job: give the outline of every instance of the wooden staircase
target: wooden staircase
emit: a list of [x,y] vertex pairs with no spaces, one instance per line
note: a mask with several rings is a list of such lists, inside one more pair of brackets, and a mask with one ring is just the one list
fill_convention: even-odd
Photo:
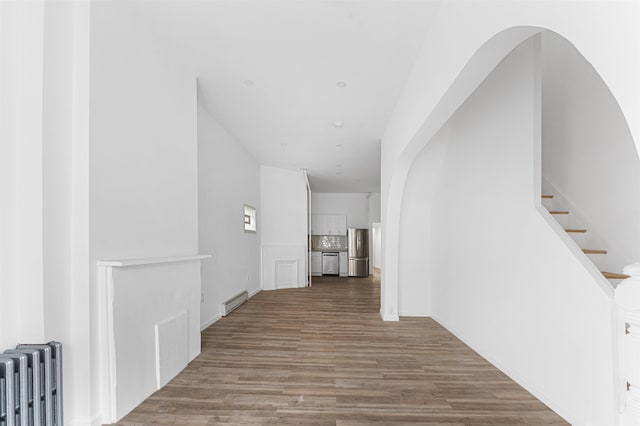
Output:
[[[610,280],[620,280],[624,279],[629,278],[629,275],[609,272],[605,271],[601,271],[604,277]],[[606,255],[608,250],[602,249],[590,249],[582,248],[583,253],[587,254],[598,255]],[[586,229],[565,228],[565,232],[572,234],[581,234],[588,233]],[[548,210],[550,214],[555,215],[568,215],[570,211],[560,210]],[[555,197],[553,195],[548,194],[542,195],[542,199],[552,199]]]

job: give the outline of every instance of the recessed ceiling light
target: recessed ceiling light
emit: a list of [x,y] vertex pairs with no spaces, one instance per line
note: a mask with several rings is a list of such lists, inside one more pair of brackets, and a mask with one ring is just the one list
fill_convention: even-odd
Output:
[[336,86],[340,88],[345,88],[347,85],[348,84],[344,81],[338,81],[337,83],[336,81]]
[[334,122],[334,127],[337,128],[341,128],[345,125],[344,124],[343,122],[338,120]]
[[255,82],[253,80],[247,79],[242,82],[246,85],[245,86],[251,87],[255,86]]

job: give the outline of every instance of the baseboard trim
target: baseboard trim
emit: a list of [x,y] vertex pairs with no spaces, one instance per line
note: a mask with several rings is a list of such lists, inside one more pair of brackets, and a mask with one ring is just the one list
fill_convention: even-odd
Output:
[[381,309],[380,311],[380,315],[383,321],[395,321],[395,322],[399,321],[399,317],[398,315],[388,314],[384,314]]
[[261,288],[257,288],[247,294],[249,299],[256,295],[257,294],[263,290]]
[[428,317],[430,316],[428,312],[424,311],[425,312],[419,311],[401,311],[400,313],[399,311],[399,316],[403,317]]
[[201,332],[205,330],[207,328],[212,325],[216,322],[221,319],[221,316],[219,315],[215,315],[200,325],[200,330]]
[[94,426],[100,426],[103,424],[101,415],[95,415],[91,421],[91,425]]
[[74,426],[101,426],[102,424],[102,415],[100,414],[96,414],[98,415],[94,415],[91,419],[75,419],[70,422]]

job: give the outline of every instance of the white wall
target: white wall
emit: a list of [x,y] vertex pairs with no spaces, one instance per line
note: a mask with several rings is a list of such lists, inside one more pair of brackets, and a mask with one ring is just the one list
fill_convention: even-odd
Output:
[[[456,113],[439,136],[447,139],[441,171],[435,178],[436,193],[427,202],[433,205],[429,228],[429,244],[426,276],[431,288],[431,316],[573,424],[614,424],[614,408],[611,291],[606,292],[576,257],[558,229],[551,227],[551,220],[540,206],[537,168],[539,151],[539,76],[534,65],[534,41],[530,40],[508,56]],[[414,186],[410,197],[420,197]]]
[[443,2],[396,106],[384,134],[381,151],[381,178],[383,237],[383,272],[381,284],[381,315],[387,319],[397,319],[398,260],[405,254],[399,251],[400,216],[406,177],[412,161],[425,143],[430,140],[460,104],[503,56],[523,40],[543,28],[551,29],[569,39],[601,75],[620,105],[638,144],[640,111],[640,82],[637,78],[640,65],[638,43],[638,3],[633,1],[607,2],[574,2],[564,1],[544,2],[532,0],[514,2],[489,0]]
[[[182,72],[178,65],[142,26],[121,9],[122,3],[98,2],[91,5],[91,69],[90,248],[91,264],[94,270],[91,277],[93,322],[92,345],[92,413],[98,414],[98,372],[95,366],[100,355],[97,341],[99,334],[95,321],[97,297],[95,293],[97,282],[95,262],[99,260],[194,255],[198,249],[197,106],[195,76]],[[143,362],[155,363],[155,359],[147,359]]]
[[449,135],[448,129],[444,127],[429,143],[415,160],[409,173],[405,190],[406,197],[403,199],[400,234],[400,249],[404,255],[399,259],[398,313],[402,316],[428,316],[431,312],[431,283],[428,279],[428,274],[432,267],[430,250],[439,250],[430,244],[433,230],[430,218],[433,211],[449,207],[434,203],[433,199],[438,189],[438,177],[441,171]]
[[601,75],[620,104],[636,138],[640,104],[640,83],[637,78],[640,66],[637,42],[639,31],[637,23],[639,4],[633,1],[599,2],[584,1],[580,2],[564,1],[544,2],[529,0],[514,2],[497,0],[463,1],[443,2],[415,64],[383,138],[383,166],[396,158],[448,90],[466,63],[483,44],[501,31],[516,26],[532,26],[553,30],[571,41]]
[[2,108],[0,150],[1,217],[0,238],[1,255],[0,266],[0,289],[3,293],[3,299],[11,301],[0,315],[0,344],[13,346],[21,340],[40,340],[44,339],[43,250],[43,88],[43,73],[44,3],[3,2],[0,6],[2,78],[0,82],[2,90],[1,103]]
[[265,166],[260,166],[260,208],[257,212],[258,229],[261,234],[261,289],[266,290],[288,287],[301,287],[306,285],[307,220],[307,189],[304,177],[301,172]]
[[74,8],[73,3],[63,3],[59,5],[45,4],[45,32],[48,36],[44,38],[44,67],[47,71],[43,77],[44,88],[43,97],[43,158],[47,159],[43,164],[43,206],[44,256],[43,261],[44,297],[47,302],[44,306],[46,335],[69,341],[69,330],[71,306],[70,289],[71,282],[70,239],[71,233],[72,161],[73,119],[74,102],[67,102],[61,105],[60,101],[74,92],[73,67],[74,21],[68,17],[73,14]]
[[88,237],[88,172],[88,65],[89,3],[71,1],[62,3],[46,2],[0,2],[0,54],[2,91],[0,153],[1,188],[0,239],[0,290],[5,301],[10,301],[0,313],[0,348],[12,347],[19,342],[40,342],[54,340],[62,342],[64,350],[65,389],[64,410],[68,424],[90,424],[89,336]]
[[243,214],[243,206],[247,204],[253,206],[260,212],[259,175],[259,166],[256,160],[230,135],[211,116],[204,108],[198,107],[199,245],[201,253],[213,254],[213,258],[202,263],[202,288],[203,300],[201,308],[201,325],[207,326],[220,317],[220,303],[246,289],[251,294],[260,290],[260,242],[261,228],[255,233],[244,233]]
[[[588,229],[584,248],[608,249],[608,255],[591,256],[602,270],[621,272],[623,267],[640,259],[640,163],[627,125],[618,105],[608,89],[591,65],[567,41],[549,32],[543,34],[542,53],[543,90],[542,131],[543,175],[557,191],[553,209],[568,209],[571,213],[565,220],[569,221],[571,226]],[[559,204],[559,199],[567,200],[565,205]]]
[[45,341],[60,340],[64,349],[65,388],[64,409],[69,424],[87,424],[91,423],[90,384],[87,378],[90,364],[90,306],[88,237],[89,229],[89,195],[88,191],[89,161],[89,52],[90,6],[85,2],[45,2],[43,69],[43,201],[43,253],[44,327]]
[[370,223],[375,223],[381,221],[381,195],[378,191],[377,193],[371,193],[368,200],[369,206],[369,210],[368,214]]
[[312,214],[329,214],[346,215],[348,228],[370,228],[369,216],[368,193],[316,193],[312,192],[312,197],[311,204]]
[[380,203],[381,199],[380,193],[312,193],[312,214],[334,214],[347,215],[347,228],[370,228],[372,222],[380,222],[381,218],[381,207]]

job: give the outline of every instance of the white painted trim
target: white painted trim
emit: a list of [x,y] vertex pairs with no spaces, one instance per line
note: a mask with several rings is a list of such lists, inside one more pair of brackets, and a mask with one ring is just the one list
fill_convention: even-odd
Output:
[[[183,370],[187,366],[190,361],[188,351],[189,353],[189,335],[188,331],[189,317],[189,310],[183,310],[159,322],[154,325],[155,343],[156,384],[158,390],[163,387]],[[169,373],[170,378],[166,377],[167,372],[163,372],[162,366],[162,349],[167,347],[166,343],[163,345],[161,344],[163,335],[163,327],[172,322],[177,321],[184,318],[183,328],[180,330],[179,334],[185,336],[186,340],[184,347],[186,353],[184,357],[184,362],[180,363],[180,367],[177,373]],[[173,359],[174,365],[183,360],[177,360]],[[164,328],[165,334],[166,332],[166,328]]]
[[90,421],[91,426],[100,426],[103,424],[100,413],[99,415],[95,415]]
[[395,322],[399,321],[399,316],[394,314],[387,314],[385,315],[381,308],[380,313],[380,315],[383,321],[395,321]]
[[426,311],[403,311],[399,312],[399,316],[403,317],[429,317],[429,313],[425,310]]
[[150,258],[132,259],[110,260],[97,261],[97,266],[108,267],[106,266],[115,267],[123,267],[144,265],[157,264],[176,262],[192,261],[205,259],[213,257],[207,254],[205,255],[200,255],[178,256],[166,257]]
[[71,420],[71,424],[74,426],[101,426],[103,423],[100,414],[95,414],[92,418],[88,419],[75,419]]
[[[283,259],[281,260],[275,260],[274,263],[275,267],[274,271],[275,275],[274,277],[275,289],[294,288],[302,287],[299,281],[299,268],[298,259]],[[290,283],[283,282],[284,286],[280,286],[281,281],[280,280],[281,276],[280,272],[282,267],[282,271],[285,272],[286,268],[290,268],[292,272],[293,278],[291,285],[286,285]]]
[[511,370],[507,368],[500,362],[490,357],[486,357],[483,352],[477,347],[469,342],[463,334],[453,327],[451,327],[444,321],[436,316],[432,315],[431,318],[483,358],[505,374],[511,379],[517,383],[548,407],[556,413],[560,415],[568,422],[573,425],[580,424],[581,417],[572,413],[567,413],[554,403],[552,398],[548,398],[545,394],[518,375]]
[[248,293],[248,297],[249,299],[256,295],[257,294],[263,290],[260,288],[256,288]]
[[216,322],[221,319],[221,315],[214,315],[203,323],[201,323],[200,328],[200,330],[201,332],[212,325]]
[[115,391],[117,383],[116,376],[116,356],[113,320],[113,279],[111,267],[99,267],[98,276],[98,289],[101,301],[98,308],[99,312],[99,325],[100,333],[99,340],[100,356],[99,367],[102,392],[101,393],[101,403],[102,421],[110,423],[116,420],[116,396]]

